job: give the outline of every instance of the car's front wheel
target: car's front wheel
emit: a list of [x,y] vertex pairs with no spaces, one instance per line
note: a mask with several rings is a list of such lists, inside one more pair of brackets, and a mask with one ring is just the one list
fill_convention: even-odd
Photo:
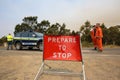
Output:
[[22,48],[22,46],[20,42],[18,42],[15,44],[16,50],[21,50]]

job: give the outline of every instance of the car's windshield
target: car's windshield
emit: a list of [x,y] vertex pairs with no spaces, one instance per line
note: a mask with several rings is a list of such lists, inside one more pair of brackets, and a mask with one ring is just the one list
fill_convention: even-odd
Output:
[[41,33],[35,32],[35,34],[39,37],[43,37],[43,34]]

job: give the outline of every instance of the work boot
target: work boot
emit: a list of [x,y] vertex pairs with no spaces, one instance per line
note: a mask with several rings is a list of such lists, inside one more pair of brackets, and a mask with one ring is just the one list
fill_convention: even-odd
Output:
[[97,50],[96,46],[94,49],[95,50]]

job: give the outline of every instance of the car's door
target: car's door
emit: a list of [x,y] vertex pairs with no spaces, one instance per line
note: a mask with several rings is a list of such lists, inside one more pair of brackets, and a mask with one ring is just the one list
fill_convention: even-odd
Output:
[[28,32],[22,32],[21,37],[22,45],[29,45],[29,37],[27,36],[29,36]]
[[37,39],[38,41],[37,35],[33,32],[29,32],[29,40],[30,44],[34,46],[35,45],[37,45]]

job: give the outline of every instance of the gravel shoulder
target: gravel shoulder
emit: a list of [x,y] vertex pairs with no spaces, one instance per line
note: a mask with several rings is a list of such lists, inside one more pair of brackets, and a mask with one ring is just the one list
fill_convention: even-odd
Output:
[[[4,48],[0,48],[0,80],[33,80],[38,70],[41,65],[42,61],[42,52],[41,52],[38,50],[24,50],[20,51],[16,50],[5,50]],[[81,51],[83,51],[83,57],[85,64],[85,68],[87,80],[120,80],[120,48],[106,48],[103,53],[98,53],[97,51],[93,51],[92,48],[85,48]],[[53,68],[59,70],[64,70],[69,71],[80,72],[81,70],[81,66],[80,62],[66,61],[45,61],[45,63],[49,65]],[[69,76],[51,75],[43,74],[40,79],[41,80],[75,80],[79,80],[81,79],[77,76]]]

